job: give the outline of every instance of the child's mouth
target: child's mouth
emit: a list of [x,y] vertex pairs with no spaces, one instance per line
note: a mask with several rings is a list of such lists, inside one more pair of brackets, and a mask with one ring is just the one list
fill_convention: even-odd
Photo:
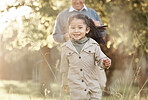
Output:
[[81,35],[79,34],[74,34],[74,37],[79,37]]

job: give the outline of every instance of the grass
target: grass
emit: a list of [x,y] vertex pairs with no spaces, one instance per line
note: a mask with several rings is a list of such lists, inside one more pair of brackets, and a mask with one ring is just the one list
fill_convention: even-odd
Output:
[[[31,81],[24,82],[16,81],[9,81],[1,80],[0,83],[0,100],[69,100],[69,96],[67,95],[63,96],[59,98],[58,93],[59,95],[60,91],[58,91],[60,87],[58,85],[54,84],[51,85],[52,91],[53,89],[53,94],[51,95],[47,95],[51,93],[50,92],[49,90],[45,89],[45,96],[42,95],[40,91],[40,85],[39,83],[35,83]],[[145,97],[141,98],[140,98],[138,94],[139,90],[138,86],[136,85],[129,87],[130,85],[129,83],[125,84],[123,84],[123,80],[125,83],[125,80],[120,79],[118,79],[114,81],[115,82],[111,84],[110,89],[110,96],[103,96],[103,99],[101,100],[148,100],[148,95],[146,95]],[[144,88],[144,89],[146,92],[148,94],[148,88]]]
[[[30,81],[24,82],[16,81],[10,80],[12,81],[1,80],[0,83],[0,100],[59,100],[59,96],[56,95],[59,94],[59,91],[56,90],[59,90],[59,86],[58,86],[55,84],[50,85],[52,86],[52,90],[55,92],[51,95],[50,96],[50,91],[47,89],[44,90],[44,94],[43,95],[40,91],[40,85],[41,84]],[[64,98],[61,100],[68,100],[69,98],[69,96],[65,96],[61,97]]]
[[[132,70],[127,69],[127,70],[123,72],[124,71],[118,71],[114,72],[116,73],[113,77],[114,80],[113,81],[111,85],[110,84],[110,89],[109,93],[111,94],[109,97],[103,96],[103,100],[148,100],[148,81],[144,82],[147,83],[142,86],[144,87],[140,89],[138,85],[138,84],[139,83],[134,80],[135,79],[134,72],[132,72]],[[143,97],[140,97],[140,91],[143,91],[144,92]]]

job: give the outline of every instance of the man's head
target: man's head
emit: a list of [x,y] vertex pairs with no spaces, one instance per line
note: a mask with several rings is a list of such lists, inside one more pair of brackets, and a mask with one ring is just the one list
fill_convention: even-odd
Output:
[[85,0],[71,0],[71,1],[73,8],[74,8],[79,11],[83,8],[83,3],[84,5]]

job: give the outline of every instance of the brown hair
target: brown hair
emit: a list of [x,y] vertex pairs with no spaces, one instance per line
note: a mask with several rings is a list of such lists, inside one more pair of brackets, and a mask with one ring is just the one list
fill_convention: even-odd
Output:
[[87,37],[91,37],[92,38],[97,42],[100,44],[101,42],[101,44],[105,44],[105,40],[104,42],[103,37],[101,33],[99,32],[92,19],[91,19],[85,15],[83,14],[76,14],[71,16],[70,16],[68,20],[68,26],[69,26],[72,20],[76,19],[80,19],[84,21],[84,23],[88,26],[86,27],[90,27],[90,30],[88,34],[86,34]]

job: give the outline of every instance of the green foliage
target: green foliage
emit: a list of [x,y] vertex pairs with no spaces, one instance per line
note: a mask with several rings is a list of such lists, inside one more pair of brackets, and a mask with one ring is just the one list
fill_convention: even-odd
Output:
[[[30,14],[26,15],[22,15],[24,16],[20,17],[21,20],[21,25],[17,20],[17,17],[13,19],[16,19],[15,21],[12,20],[8,27],[4,32],[3,30],[3,36],[4,34],[3,40],[6,40],[7,42],[6,44],[8,49],[11,50],[14,48],[19,48],[27,46],[29,49],[38,50],[41,48],[39,47],[49,46],[47,47],[52,47],[53,45],[52,33],[55,21],[58,13],[68,6],[69,4],[68,0],[64,1],[58,0],[26,0],[28,1],[23,0],[21,1],[16,1],[14,2],[10,5],[6,5],[6,10],[2,10],[1,13],[1,14],[10,13],[11,9],[16,9],[16,11],[25,6],[26,7],[31,8],[31,9],[28,13]],[[11,37],[6,37],[10,34],[12,32]],[[13,24],[17,24],[14,28]],[[16,31],[16,33],[13,32]],[[15,36],[13,35],[14,33],[15,35]],[[10,40],[9,38],[10,38],[12,39]]]
[[[122,51],[121,52],[121,53],[126,51],[127,54],[131,52],[135,52],[133,50],[133,48],[139,48],[143,47],[144,49],[144,51],[148,52],[148,19],[147,21],[148,15],[148,2],[145,0],[105,0],[98,0],[94,1],[90,0],[87,0],[86,2],[88,6],[89,6],[98,11],[104,24],[108,24],[109,27],[108,28],[107,33],[110,35],[112,43],[114,43],[114,48],[116,49],[120,47]],[[96,3],[91,3],[94,2]]]
[[[113,45],[114,49],[116,49],[120,46],[121,50],[122,49],[121,53],[126,51],[127,54],[134,52],[132,48],[144,48],[144,51],[148,52],[148,27],[147,29],[148,23],[147,19],[148,17],[148,4],[146,0],[94,0],[86,0],[86,4],[87,6],[96,10],[100,16],[103,23],[108,25],[107,32],[110,36],[111,38],[110,42],[114,44]],[[21,28],[17,28],[21,26],[19,25],[15,28],[11,25],[15,23],[18,24],[18,21],[12,21],[8,28],[4,31],[3,30],[3,34],[14,34],[14,30],[17,32],[16,35],[13,35],[13,39],[9,40],[10,41],[6,43],[12,45],[8,45],[14,48],[29,45],[31,49],[37,47],[37,51],[41,47],[48,46],[49,44],[51,48],[54,43],[53,44],[52,33],[53,29],[56,18],[59,12],[70,6],[70,1],[68,0],[36,0],[23,0],[19,1],[15,1],[12,5],[7,5],[6,10],[2,10],[1,13],[2,15],[5,11],[9,12],[12,8],[19,9],[23,6],[25,6],[31,8],[31,12],[29,12],[28,16],[24,15]],[[11,29],[9,28],[12,27]]]

